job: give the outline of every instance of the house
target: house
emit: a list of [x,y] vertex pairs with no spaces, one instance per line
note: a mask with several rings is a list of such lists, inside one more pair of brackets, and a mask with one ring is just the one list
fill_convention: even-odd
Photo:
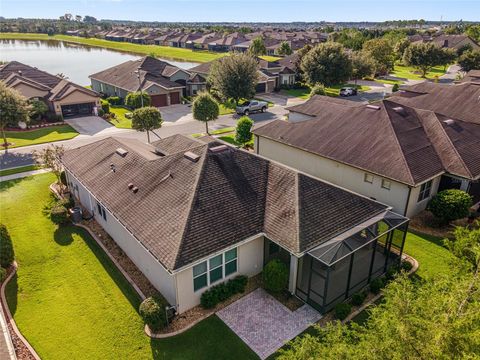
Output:
[[89,76],[91,80],[92,89],[108,96],[117,96],[123,99],[130,93],[142,90],[149,94],[152,102],[152,106],[161,107],[180,103],[182,95],[190,93],[187,90],[187,82],[192,74],[167,62],[148,56],[136,60],[131,60]]
[[476,201],[480,200],[480,117],[479,106],[480,86],[470,85],[470,91],[465,85],[459,85],[450,96],[441,96],[436,92],[430,99],[434,102],[434,96],[438,96],[436,103],[446,102],[444,106],[428,108],[431,103],[421,94],[416,107],[413,103],[414,96],[400,99],[400,95],[372,104],[366,104],[340,99],[321,96],[315,96],[303,104],[288,108],[288,121],[275,120],[254,130],[256,153],[322,179],[390,205],[395,212],[410,217],[425,209],[431,197],[439,191],[448,188],[458,188],[469,192]]
[[179,314],[199,304],[201,294],[212,286],[239,275],[253,276],[261,272],[264,265],[276,257],[286,263],[289,270],[289,291],[321,311],[327,311],[384,273],[392,265],[399,263],[409,220],[390,211],[388,206],[325,182],[254,154],[228,146],[212,138],[198,139],[175,135],[149,144],[122,138],[107,138],[66,152],[62,158],[69,188],[76,200],[91,214]]
[[465,46],[470,46],[474,50],[479,50],[480,48],[479,44],[474,41],[473,39],[466,35],[460,34],[446,35],[448,34],[443,34],[432,38],[431,42],[440,47],[444,48],[448,48],[458,50]]
[[469,82],[480,83],[480,70],[470,70],[470,71],[466,73],[466,74],[462,80],[462,82]]
[[15,89],[28,99],[37,99],[45,102],[51,112],[57,115],[65,117],[82,115],[85,116],[94,114],[95,108],[100,106],[100,95],[96,92],[57,76],[16,61],[10,61],[0,67],[0,80],[9,87]]

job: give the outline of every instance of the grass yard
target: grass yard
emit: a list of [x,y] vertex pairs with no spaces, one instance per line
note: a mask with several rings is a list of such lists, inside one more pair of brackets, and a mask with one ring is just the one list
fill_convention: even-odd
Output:
[[[418,70],[412,67],[400,65],[401,64],[396,64],[393,72],[390,73],[390,77],[391,76],[397,77],[402,79],[419,80],[424,80],[425,78],[422,78]],[[436,66],[429,71],[426,75],[427,79],[433,79],[437,76],[445,75],[445,71],[443,66]]]
[[36,129],[35,130],[17,131],[6,131],[7,141],[14,144],[8,147],[13,148],[26,146],[38,144],[71,139],[77,136],[78,134],[71,126],[67,125],[62,125],[58,126],[54,126]]
[[7,301],[20,330],[43,359],[257,359],[256,355],[215,316],[210,317],[184,333],[170,339],[152,340],[143,333],[143,324],[136,310],[139,304],[139,297],[94,240],[82,229],[72,226],[56,227],[43,212],[45,207],[52,199],[48,186],[55,177],[50,173],[0,183],[0,222],[7,226],[12,238],[19,267],[18,274],[7,286]]
[[131,129],[132,128],[132,124],[131,119],[126,119],[125,114],[129,112],[131,113],[133,111],[121,106],[116,106],[110,105],[110,112],[115,114],[116,117],[114,119],[110,119],[109,122],[116,127],[119,128]]
[[[235,139],[235,133],[230,133],[232,134],[229,134],[219,137],[219,139],[229,143],[230,144],[237,146],[241,146],[241,144],[237,143]],[[254,140],[252,136],[252,140],[245,145],[252,147],[253,149],[254,144]]]
[[168,58],[174,60],[198,62],[206,62],[228,55],[225,53],[215,53],[206,51],[192,50],[188,49],[154,45],[145,45],[122,42],[111,41],[94,38],[86,38],[64,35],[56,35],[50,36],[46,34],[22,33],[0,33],[0,39],[25,40],[51,40],[62,41],[89,46],[98,47],[114,50],[144,55],[154,54],[159,57]]
[[19,167],[0,170],[0,176],[4,176],[11,175],[19,173],[31,171],[40,169],[42,167],[39,165],[25,165],[27,166],[23,166]]
[[[291,89],[283,90],[286,94],[290,96],[295,97],[306,100],[309,98],[311,89],[307,87],[308,88]],[[339,96],[340,89],[344,87],[355,87],[355,84],[341,84],[325,88],[326,94],[328,96],[335,97]],[[371,89],[369,86],[357,85],[357,88],[359,92],[367,91]]]
[[273,62],[282,58],[277,56],[261,55],[263,56],[258,56],[264,60],[271,62]]

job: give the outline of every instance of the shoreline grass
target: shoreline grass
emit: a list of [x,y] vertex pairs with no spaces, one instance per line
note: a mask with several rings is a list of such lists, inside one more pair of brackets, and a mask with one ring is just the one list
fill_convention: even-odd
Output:
[[199,50],[194,51],[190,49],[179,48],[155,45],[145,45],[122,42],[111,41],[94,38],[87,38],[65,35],[53,35],[33,33],[0,33],[0,40],[28,40],[51,41],[62,41],[70,43],[78,44],[134,54],[147,55],[155,54],[156,56],[173,60],[189,62],[207,62],[228,55],[225,53],[215,53],[207,51]]
[[[58,126],[54,126],[25,131],[6,131],[7,142],[13,144],[8,146],[8,149],[53,142],[58,141],[69,140],[80,134],[69,125],[60,125]],[[4,146],[0,146],[0,150],[4,150]]]

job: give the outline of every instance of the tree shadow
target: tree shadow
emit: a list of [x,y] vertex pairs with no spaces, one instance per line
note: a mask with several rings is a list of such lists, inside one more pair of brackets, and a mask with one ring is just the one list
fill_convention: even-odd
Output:
[[67,246],[73,243],[73,237],[74,231],[72,231],[71,226],[67,225],[59,225],[55,231],[54,234],[54,239],[56,243],[62,246]]
[[0,193],[6,191],[11,188],[15,186],[24,181],[29,181],[33,180],[32,176],[28,176],[28,177],[19,178],[0,182]]
[[10,311],[13,317],[15,314],[17,309],[18,299],[18,275],[16,272],[15,274],[10,280],[6,286],[5,289],[5,293],[8,306]]

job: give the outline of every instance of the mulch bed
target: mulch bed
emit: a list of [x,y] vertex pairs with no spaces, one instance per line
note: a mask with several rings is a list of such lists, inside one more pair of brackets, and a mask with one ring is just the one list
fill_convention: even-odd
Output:
[[440,226],[432,213],[428,210],[424,210],[410,219],[409,230],[411,230],[425,234],[445,238],[453,238],[453,231],[457,225],[463,227],[469,225],[468,219],[467,218],[456,220],[452,222],[448,225]]
[[285,291],[277,292],[272,292],[268,290],[266,290],[267,292],[291,311],[295,311],[305,304],[304,303],[304,302],[286,290]]

